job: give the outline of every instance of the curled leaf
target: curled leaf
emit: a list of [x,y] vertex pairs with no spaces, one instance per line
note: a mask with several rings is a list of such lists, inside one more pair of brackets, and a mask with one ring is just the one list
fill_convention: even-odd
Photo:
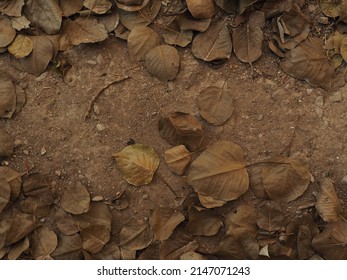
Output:
[[28,249],[30,245],[29,238],[26,236],[25,238],[15,244],[11,247],[9,252],[8,255],[8,259],[11,260],[16,260],[22,253]]
[[3,14],[10,16],[16,17],[20,17],[21,15],[22,8],[24,5],[25,0],[13,0],[9,1],[1,1],[0,4],[0,12]]
[[118,8],[125,11],[134,12],[142,9],[148,4],[149,0],[116,0],[116,4]]
[[206,208],[215,208],[220,207],[226,204],[226,201],[222,200],[215,199],[209,196],[206,196],[200,193],[198,193],[198,197],[201,204],[203,206]]

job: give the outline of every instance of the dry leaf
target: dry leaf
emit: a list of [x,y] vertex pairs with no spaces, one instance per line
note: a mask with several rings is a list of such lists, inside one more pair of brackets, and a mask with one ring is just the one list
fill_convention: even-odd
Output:
[[266,23],[265,16],[264,12],[260,11],[253,11],[250,15],[248,20],[248,24],[251,26],[256,26],[262,29],[264,28]]
[[256,2],[258,1],[256,0],[239,0],[238,11],[239,14],[243,14],[246,9]]
[[282,227],[283,223],[282,209],[280,208],[279,204],[273,201],[264,201],[258,205],[257,224],[260,228],[264,230],[269,232],[273,232],[278,230]]
[[320,0],[319,3],[321,11],[326,15],[326,16],[335,18],[339,16],[339,6],[341,2],[342,1],[328,0]]
[[62,19],[62,12],[59,5],[58,0],[28,0],[25,5],[24,10],[25,14],[30,21],[33,26],[41,28],[45,33],[50,34],[54,34],[59,32],[61,27]]
[[145,56],[145,66],[149,73],[153,75],[161,81],[165,82],[166,81],[175,79],[179,71],[180,61],[179,53],[174,47],[167,45],[159,45],[147,52]]
[[300,225],[297,237],[297,245],[298,257],[300,260],[305,259],[309,259],[313,254],[314,256],[314,252],[311,247],[312,238],[312,234],[311,233],[310,228],[305,225]]
[[180,256],[180,260],[206,260],[207,258],[203,255],[196,252],[190,252],[192,251],[184,253]]
[[215,2],[212,0],[186,0],[187,5],[188,9],[192,15],[196,18],[200,18],[204,19],[213,17],[217,11]]
[[159,255],[160,249],[160,244],[162,244],[158,241],[155,241],[145,249],[143,251],[137,259],[138,260],[158,260],[160,259]]
[[143,8],[139,11],[132,12],[121,10],[119,10],[120,16],[120,20],[123,25],[130,30],[131,30],[136,27],[141,26],[147,26],[152,22],[159,12],[161,5],[161,1],[159,0],[149,0],[148,4]]
[[34,258],[37,259],[41,257],[43,257],[50,256],[51,252],[52,254],[56,248],[58,243],[57,236],[54,232],[54,231],[47,227],[43,226],[42,226],[32,233],[30,240],[31,253]]
[[247,204],[241,204],[233,211],[228,212],[225,216],[225,222],[226,228],[228,231],[237,228],[244,228],[248,229],[248,233],[254,236],[255,237],[257,233],[258,228],[257,227],[257,213],[255,208]]
[[338,220],[338,216],[340,209],[340,201],[337,195],[334,187],[333,182],[330,178],[325,178],[321,181],[320,185],[320,189],[319,192],[317,196],[317,202],[315,206],[319,214],[324,221],[329,222],[335,222]]
[[185,47],[190,43],[191,43],[193,35],[193,31],[191,30],[181,30],[179,23],[175,18],[173,21],[164,28],[162,35],[166,43],[172,45],[177,45],[181,47]]
[[211,210],[199,207],[193,206],[189,210],[189,216],[188,221],[186,225],[186,230],[194,235],[203,236],[211,236],[216,235],[223,224],[221,218],[222,217]]
[[32,52],[33,48],[33,43],[31,39],[29,37],[18,34],[16,37],[12,42],[8,48],[9,53],[10,53],[15,56],[13,57],[19,58],[23,58],[27,56]]
[[238,11],[238,3],[239,1],[221,0],[215,0],[216,3],[220,8],[229,13],[236,14]]
[[169,149],[164,152],[164,155],[165,161],[171,171],[179,175],[183,175],[187,168],[191,160],[191,156],[190,153],[184,145],[180,145]]
[[150,225],[152,229],[154,237],[154,240],[160,240],[160,241],[168,239],[174,230],[181,222],[185,220],[184,215],[179,211],[175,209],[171,208],[163,207],[159,207],[152,212],[150,216]]
[[73,15],[80,11],[83,7],[84,0],[59,0],[59,5],[62,11],[63,15],[63,16],[68,17]]
[[120,247],[121,259],[122,260],[135,260],[136,258],[136,251],[134,250],[130,250]]
[[0,16],[0,27],[1,25],[0,34],[0,48],[6,47],[7,46],[12,42],[16,35],[16,31],[14,29],[11,24],[11,22],[9,19],[2,16]]
[[98,260],[120,260],[121,258],[121,253],[119,248],[116,242],[112,241],[109,241],[100,252],[92,255],[93,259]]
[[132,219],[124,226],[120,232],[119,241],[120,239],[120,245],[124,248],[130,250],[140,250],[145,248],[149,246],[153,239],[153,234],[149,226],[145,221]]
[[283,245],[279,242],[274,242],[276,243],[269,244],[269,254],[272,260],[274,258],[285,259],[296,259],[297,257],[297,250],[291,247],[284,245]]
[[226,59],[230,58],[232,50],[232,43],[230,34],[229,30],[224,22],[218,23],[212,23],[208,29],[204,32],[197,35],[193,41],[192,46],[192,51],[194,56],[205,61],[210,61]]
[[187,232],[181,227],[177,227],[173,233],[170,238],[162,242],[160,249],[160,260],[175,260],[179,259],[183,254],[187,252],[194,251],[199,247],[198,243],[192,234]]
[[76,234],[80,230],[76,221],[74,217],[70,214],[66,212],[61,208],[58,208],[55,215],[57,227],[63,234],[68,235],[72,235]]
[[178,112],[174,112],[167,116],[160,118],[158,125],[159,132],[161,137],[167,141],[170,145],[176,146],[181,144],[186,146],[190,150],[194,151],[198,149],[201,145],[203,140],[203,136],[201,124],[198,121],[194,116],[188,113]]
[[108,14],[101,16],[98,17],[98,22],[104,25],[108,33],[109,33],[115,30],[118,25],[120,21],[120,17],[118,12],[117,10],[113,10],[110,14]]
[[333,223],[329,223],[322,233],[313,238],[312,242],[312,246],[314,250],[320,253],[325,259],[336,260],[347,260],[347,222],[342,220],[338,221]]
[[[2,213],[0,213],[0,251],[6,245],[6,241],[7,235],[10,230],[12,226],[13,221],[12,217],[13,215],[13,211],[9,210]],[[1,260],[1,256],[0,258]]]
[[177,16],[175,18],[179,25],[180,29],[181,30],[183,31],[188,30],[192,30],[202,32],[206,31],[210,25],[211,21],[211,19],[197,19],[192,16],[189,12],[187,12]]
[[25,0],[9,0],[11,1],[6,0],[0,2],[0,12],[8,16],[19,17],[21,16],[22,6],[23,8]]
[[11,192],[11,188],[8,182],[5,180],[1,178],[0,179],[0,213],[4,210],[8,203],[10,199]]
[[[1,128],[0,129],[0,157],[8,157],[12,155],[14,151],[14,145],[13,138],[8,134]],[[1,91],[0,94],[1,96]],[[0,102],[1,104],[1,100]]]
[[206,208],[215,208],[220,207],[226,204],[226,201],[222,200],[215,199],[211,197],[203,195],[203,194],[198,193],[198,197],[201,204],[203,206]]
[[128,49],[131,59],[137,61],[144,60],[146,53],[152,49],[159,45],[160,40],[159,36],[155,31],[150,28],[143,26],[139,26],[141,27],[135,27],[135,28],[131,30],[127,39],[127,45]]
[[82,240],[78,233],[70,236],[67,236],[63,234],[59,234],[58,237],[58,244],[55,250],[51,255],[54,259],[61,260],[78,260],[82,259],[83,254],[82,251]]
[[232,37],[233,39],[234,51],[236,55],[242,62],[251,63],[255,61],[260,57],[262,53],[262,49],[263,33],[261,29],[257,26],[253,26],[248,24],[243,24],[233,30]]
[[53,202],[53,198],[52,193],[49,187],[50,186],[46,175],[39,173],[32,173],[32,174],[25,176],[23,180],[23,192],[25,196],[34,196],[45,199],[48,204]]
[[22,29],[26,29],[30,27],[30,22],[23,14],[23,16],[16,18],[11,18],[11,24],[15,30],[16,29],[17,31],[21,31]]
[[119,9],[126,11],[133,12],[138,11],[142,9],[148,4],[149,0],[116,0],[116,4]]
[[0,166],[0,180],[4,180],[10,185],[11,191],[10,199],[13,203],[19,196],[21,191],[22,185],[22,181],[21,174],[8,167],[4,166]]
[[13,115],[15,111],[16,105],[16,96],[15,87],[10,77],[7,73],[0,71],[0,118],[11,118]]
[[11,260],[16,260],[22,253],[28,249],[30,244],[29,243],[29,238],[26,236],[25,238],[13,245],[12,245],[8,254],[8,259]]
[[113,155],[116,159],[116,164],[117,168],[121,173],[124,180],[133,185],[138,186],[149,184],[152,180],[155,173],[159,165],[160,160],[158,155],[155,150],[151,147],[147,145],[139,144],[133,144],[125,148],[120,152],[116,153]]
[[229,141],[220,141],[214,143],[207,147],[205,151],[192,163],[188,177],[189,184],[192,185],[195,191],[204,195],[209,196],[215,199],[227,201],[233,200],[238,198],[247,191],[249,182],[248,174],[245,168],[243,153],[241,147],[234,143]]
[[264,256],[270,258],[268,246],[268,244],[266,245],[260,249],[259,254],[260,256]]
[[263,4],[262,10],[265,14],[266,19],[268,19],[281,14],[284,12],[287,12],[291,10],[293,6],[292,0],[280,0],[276,1],[265,1],[264,6]]
[[220,87],[219,85],[213,86],[209,86],[201,91],[197,98],[197,102],[200,115],[209,123],[215,125],[220,125],[226,122],[230,118],[232,114],[234,109],[233,98],[230,91],[227,88],[227,84],[225,81]]
[[97,14],[104,14],[111,9],[112,5],[112,3],[108,0],[85,0],[84,2],[84,6],[90,10]]
[[61,207],[67,212],[74,214],[81,214],[86,212],[89,210],[90,202],[90,196],[86,187],[80,183],[78,181],[78,183],[71,185],[67,186],[63,193],[63,195],[61,201]]

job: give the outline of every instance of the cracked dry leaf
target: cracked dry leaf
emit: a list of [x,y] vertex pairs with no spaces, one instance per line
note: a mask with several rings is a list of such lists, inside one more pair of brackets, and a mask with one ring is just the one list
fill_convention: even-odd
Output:
[[160,41],[159,35],[152,29],[144,26],[139,26],[131,30],[127,39],[127,45],[129,54],[132,60],[136,61],[140,61],[145,59],[146,53],[154,48],[159,45]]
[[85,0],[83,5],[90,10],[97,14],[104,14],[110,10],[112,6],[112,3],[108,0]]
[[20,17],[21,15],[23,5],[24,7],[25,1],[23,0],[9,0],[11,1],[6,0],[0,2],[0,12],[5,15],[15,17]]
[[189,214],[188,221],[186,225],[186,230],[192,234],[196,236],[213,236],[217,234],[219,230],[223,225],[223,223],[220,215],[216,213],[211,210],[195,206],[191,206],[188,212]]
[[202,32],[206,31],[210,25],[211,21],[211,19],[197,19],[192,16],[189,12],[186,12],[182,14],[175,17],[175,18],[178,23],[181,31],[189,30],[192,30]]
[[115,1],[118,8],[123,10],[126,11],[133,12],[138,11],[142,9],[148,4],[149,0],[117,0]]
[[155,150],[151,147],[147,145],[141,144],[134,144],[128,146],[121,151],[112,155],[116,158],[116,166],[123,178],[125,180],[130,184],[137,186],[145,185],[151,183],[154,175],[159,165],[160,160],[158,155]]
[[211,18],[215,15],[217,11],[215,1],[211,0],[186,0],[188,11],[196,18],[200,18],[202,19]]
[[264,201],[258,205],[257,222],[258,227],[264,230],[269,232],[273,232],[278,230],[282,227],[283,223],[282,209],[280,208],[279,204],[273,201]]
[[5,166],[0,166],[0,180],[5,180],[10,186],[11,190],[10,201],[14,202],[19,197],[22,187],[22,181],[21,174],[10,168]]
[[152,231],[149,226],[145,221],[141,220],[132,219],[121,229],[119,237],[120,245],[124,248],[130,250],[134,250],[134,251],[143,249],[149,246],[153,239],[153,235]]
[[74,217],[69,213],[65,212],[62,208],[58,208],[56,211],[55,215],[56,223],[58,228],[63,234],[68,235],[73,235],[79,232],[79,230],[80,230],[76,221]]
[[16,32],[14,28],[12,27],[11,22],[9,19],[2,16],[0,16],[0,48],[3,48],[7,46],[12,42],[16,35]]
[[179,23],[175,18],[171,23],[164,27],[162,35],[164,39],[165,43],[176,46],[177,45],[181,47],[185,47],[189,44],[191,43],[193,36],[193,31],[191,30],[181,30]]
[[[2,129],[0,127],[0,157],[8,157],[12,155],[14,151],[14,143],[13,138]],[[0,95],[1,97],[1,93],[0,92]],[[0,102],[1,104],[1,100]],[[1,91],[1,88],[0,90]]]
[[82,259],[83,255],[82,250],[82,240],[79,234],[78,235],[77,233],[70,236],[69,236],[62,234],[58,234],[58,244],[56,248],[52,254],[51,255],[54,259],[59,260],[78,260]]
[[317,210],[322,219],[326,222],[336,222],[338,219],[340,208],[340,201],[337,195],[334,187],[333,182],[330,178],[324,178],[321,182],[319,192],[317,196],[317,201],[315,205],[315,207]]
[[33,26],[41,28],[46,34],[55,34],[59,32],[61,27],[62,19],[62,11],[59,5],[58,0],[28,0],[24,7],[24,12],[27,17],[31,22]]
[[329,223],[325,229],[320,234],[313,238],[312,242],[312,246],[315,251],[320,253],[325,259],[334,260],[347,260],[347,222],[343,220],[339,220],[333,223]]
[[178,175],[183,175],[187,168],[191,160],[191,156],[190,153],[184,145],[180,145],[169,149],[164,152],[164,158],[167,165],[171,171]]
[[30,245],[29,238],[26,236],[25,238],[11,246],[11,247],[8,253],[8,259],[11,260],[16,260],[22,253],[28,249]]
[[68,17],[73,15],[80,11],[83,7],[84,0],[59,0],[59,5],[62,11],[63,15],[63,16]]
[[52,254],[56,248],[58,244],[57,236],[53,230],[45,226],[41,226],[31,234],[30,241],[30,243],[31,253],[34,258],[37,259],[44,257],[50,256],[51,252]]
[[129,11],[119,10],[121,23],[128,29],[131,30],[136,27],[139,26],[147,26],[151,23],[152,23],[155,18],[158,14],[160,10],[161,6],[161,1],[159,0],[149,0],[149,1],[145,7],[138,11],[133,12]]
[[177,75],[179,71],[180,61],[180,57],[177,49],[171,46],[167,45],[159,45],[148,51],[145,55],[145,66],[149,73],[153,75],[161,81],[164,82],[171,80],[174,80]]
[[152,230],[154,236],[154,240],[158,240],[162,241],[168,239],[174,230],[181,222],[185,220],[184,215],[179,211],[177,209],[165,207],[159,207],[154,210],[151,214],[149,219]]
[[229,59],[231,55],[232,49],[232,42],[229,30],[224,22],[218,23],[212,23],[206,31],[198,34],[194,39],[192,45],[192,51],[194,56],[205,61],[212,61],[216,60]]
[[7,73],[0,71],[0,118],[11,118],[13,115],[15,111],[16,105],[16,94],[15,87],[10,76]]
[[159,132],[161,137],[167,141],[170,145],[174,146],[181,145],[185,145],[189,150],[194,151],[200,148],[203,140],[203,136],[202,127],[198,120],[192,115],[188,113],[180,112],[173,112],[166,116],[162,116],[159,120],[158,126]]
[[191,165],[190,172],[188,176],[188,182],[194,189],[198,193],[214,198],[214,199],[227,201],[234,200],[238,198],[247,191],[249,183],[248,174],[245,167],[243,152],[240,146],[230,141],[219,141],[210,145],[202,153]]
[[233,98],[230,91],[227,87],[227,82],[225,82],[220,85],[209,86],[201,91],[197,98],[198,109],[201,116],[209,123],[215,125],[221,125],[227,121],[231,116],[234,109],[234,105]]
[[262,49],[263,33],[261,29],[257,26],[252,26],[247,23],[240,26],[234,29],[232,35],[233,44],[234,48],[234,52],[238,59],[242,61],[242,62],[251,63],[257,60],[262,54]]
[[81,214],[86,212],[89,210],[90,202],[90,196],[86,187],[79,182],[72,185],[66,186],[61,199],[61,206],[65,211],[70,213],[73,214]]
[[29,37],[18,34],[16,37],[8,47],[8,51],[16,58],[23,58],[27,56],[32,52],[33,48],[33,43],[31,39]]

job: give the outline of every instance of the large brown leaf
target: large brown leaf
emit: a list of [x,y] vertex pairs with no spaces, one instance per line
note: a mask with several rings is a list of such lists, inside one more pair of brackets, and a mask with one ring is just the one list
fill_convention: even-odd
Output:
[[30,21],[32,25],[40,28],[48,34],[54,34],[59,32],[61,27],[62,19],[62,12],[59,5],[58,0],[30,0],[26,2],[25,9],[25,14]]
[[159,165],[160,160],[158,155],[155,150],[151,147],[147,145],[141,144],[135,144],[128,146],[121,151],[114,154],[116,161],[116,165],[122,176],[128,183],[133,185],[138,186],[149,184],[152,180],[155,173]]
[[43,257],[50,256],[51,253],[56,249],[58,242],[57,237],[53,230],[45,226],[40,226],[37,230],[33,232],[30,239],[31,243],[30,248],[31,246],[31,252],[32,256],[36,259]]
[[[15,112],[16,104],[16,94],[15,87],[10,77],[7,73],[0,71],[0,118],[11,118],[14,112]],[[5,150],[2,146],[0,150]],[[3,131],[2,128],[1,131]]]
[[175,173],[179,175],[183,175],[187,168],[191,160],[191,157],[190,153],[184,145],[180,145],[169,149],[164,152],[164,155],[165,161],[170,170]]
[[16,17],[20,17],[21,15],[22,8],[24,5],[25,0],[13,0],[9,1],[1,1],[0,4],[0,12],[3,14],[10,16]]
[[86,187],[80,183],[79,182],[72,185],[66,186],[66,188],[63,193],[63,196],[61,200],[61,207],[67,212],[74,214],[81,214],[86,212],[89,210],[90,202],[90,196]]
[[0,48],[3,48],[7,46],[12,42],[16,35],[16,32],[14,28],[12,27],[11,22],[9,19],[2,16],[0,16],[0,27],[1,25],[0,34]]
[[189,184],[192,185],[195,191],[204,195],[209,196],[215,199],[227,201],[233,200],[238,198],[247,191],[249,183],[248,173],[245,168],[243,152],[240,146],[230,141],[221,141],[211,144],[191,165],[190,172],[188,178]]
[[192,46],[192,51],[194,56],[205,61],[210,61],[226,59],[230,58],[232,50],[232,43],[230,34],[229,30],[224,22],[218,23],[212,23],[208,29],[204,32],[197,35],[193,41]]
[[179,71],[180,61],[180,57],[178,51],[174,47],[167,45],[160,45],[155,47],[146,53],[145,58],[145,64],[147,71],[153,75],[161,81],[165,82],[166,81],[175,79]]
[[257,225],[262,229],[269,232],[273,232],[278,230],[282,227],[283,223],[282,209],[280,208],[279,204],[273,201],[264,201],[258,205]]
[[227,83],[225,82],[220,85],[209,86],[201,91],[197,98],[197,102],[200,115],[207,121],[211,124],[216,125],[220,125],[226,122],[231,116],[233,112],[234,108],[233,98],[230,91],[227,88]]
[[121,231],[119,236],[120,244],[123,248],[131,250],[140,250],[145,248],[149,246],[153,239],[153,234],[149,226],[145,221],[132,219],[123,227]]
[[262,53],[262,49],[263,33],[259,27],[247,24],[243,24],[233,30],[232,36],[233,40],[234,51],[236,55],[242,62],[251,63],[255,61],[260,57]]
[[187,5],[188,9],[193,16],[197,18],[203,18],[201,19],[211,18],[216,12],[217,11],[215,2],[212,0],[186,0]]
[[83,7],[84,0],[59,0],[59,4],[63,14],[63,16],[68,17],[75,14],[80,11]]
[[97,14],[104,14],[108,11],[109,11],[112,6],[112,3],[108,0],[85,0],[84,2],[84,6],[90,10]]
[[201,125],[196,118],[192,115],[188,113],[179,112],[175,112],[160,118],[158,125],[159,132],[161,137],[166,140],[170,145],[176,146],[181,144],[186,146],[190,150],[194,151],[201,147],[203,136],[202,129]]
[[51,255],[54,259],[61,260],[78,260],[82,259],[83,254],[82,251],[82,240],[78,233],[70,236],[67,236],[63,234],[59,234],[58,237],[58,244],[55,250]]
[[160,240],[160,241],[168,239],[174,230],[181,222],[185,220],[184,215],[179,211],[173,208],[163,207],[159,207],[152,212],[150,216],[150,225],[152,229],[154,237],[154,240]]
[[324,221],[329,222],[335,222],[338,220],[338,216],[340,209],[340,201],[337,195],[334,187],[333,182],[330,178],[325,178],[321,181],[320,185],[320,189],[319,192],[317,196],[317,202],[315,206],[319,214]]

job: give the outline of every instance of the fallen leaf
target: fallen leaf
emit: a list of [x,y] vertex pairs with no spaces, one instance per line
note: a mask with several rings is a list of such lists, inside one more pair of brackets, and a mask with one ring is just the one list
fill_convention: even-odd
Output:
[[261,10],[265,13],[266,20],[267,19],[272,18],[281,14],[284,12],[287,12],[291,10],[293,6],[293,4],[292,0],[279,0],[277,1],[265,1],[265,2]]
[[28,0],[24,7],[24,12],[26,16],[31,22],[31,24],[42,29],[45,33],[50,34],[55,34],[59,32],[61,27],[62,19],[62,11],[59,5],[58,0]]
[[215,199],[211,197],[203,195],[203,194],[198,193],[198,197],[201,204],[203,206],[206,208],[215,208],[220,207],[226,204],[226,201],[222,200]]
[[321,10],[326,16],[335,18],[339,16],[339,6],[341,2],[342,1],[328,0],[321,0],[319,3],[320,8]]
[[201,124],[198,121],[194,116],[188,113],[180,112],[175,112],[170,114],[159,119],[158,127],[160,135],[165,140],[170,144],[174,146],[180,145],[184,145],[190,150],[194,151],[198,149],[201,145],[203,140],[203,136]]
[[15,87],[10,77],[7,73],[0,71],[0,118],[11,118],[13,115],[15,111],[16,103],[16,96]]
[[23,192],[25,196],[33,196],[45,199],[47,203],[51,203],[53,202],[53,198],[52,193],[50,189],[50,185],[47,178],[47,175],[39,173],[34,173],[27,175],[23,180]]
[[116,242],[112,241],[111,241],[107,243],[99,253],[93,254],[92,255],[93,259],[98,260],[120,260],[121,258],[121,253],[119,248]]
[[257,233],[258,228],[257,227],[257,212],[255,208],[249,205],[244,203],[245,204],[240,204],[235,210],[228,212],[225,216],[224,222],[227,230],[232,230],[236,228],[244,228],[248,229],[248,233],[253,236],[255,237]]
[[29,240],[30,239],[26,236],[25,238],[11,246],[10,250],[8,253],[8,259],[11,260],[15,260],[19,258],[22,253],[28,249],[30,245]]
[[24,14],[23,16],[16,18],[11,18],[11,23],[12,27],[18,31],[21,31],[23,29],[28,29],[30,26],[30,22],[26,17]]
[[49,217],[52,203],[53,202],[47,201],[43,198],[37,197],[29,197],[19,202],[19,206],[22,212],[24,213],[33,215],[38,220]]
[[199,253],[195,252],[190,252],[192,251],[184,253],[180,256],[180,260],[206,260],[207,258],[203,255]]
[[216,3],[220,8],[229,13],[236,14],[238,11],[238,5],[239,1],[221,0],[215,0]]
[[9,19],[2,16],[0,16],[0,27],[1,25],[0,34],[0,48],[6,47],[7,46],[12,42],[16,35],[16,31],[14,29],[11,24],[11,22]]
[[0,4],[0,12],[5,15],[15,17],[19,17],[21,16],[22,8],[24,5],[25,0],[12,0],[10,1],[1,1]]
[[173,208],[163,207],[159,207],[152,212],[150,216],[150,225],[152,229],[154,237],[154,240],[160,240],[160,241],[168,239],[174,230],[181,222],[185,220],[184,215],[179,211]]
[[152,49],[159,45],[160,39],[158,34],[152,29],[144,26],[139,26],[141,27],[136,27],[130,31],[129,35],[127,39],[127,45],[128,49],[131,59],[135,61],[139,61],[144,60],[146,53]]
[[59,234],[58,237],[58,244],[55,250],[51,255],[54,259],[59,260],[78,260],[82,259],[83,254],[82,251],[82,240],[78,233],[68,236],[63,234]]
[[70,214],[64,211],[62,208],[58,208],[56,211],[55,215],[56,223],[58,228],[63,234],[68,235],[73,235],[79,232],[79,230],[80,230],[76,221],[74,217]]
[[142,9],[148,4],[149,0],[117,0],[115,1],[118,8],[125,11],[133,12],[138,11]]
[[32,256],[36,259],[40,258],[41,257],[50,256],[51,252],[52,254],[56,248],[58,243],[57,236],[54,232],[54,231],[49,228],[45,226],[41,226],[31,234],[30,240],[31,246],[30,244],[31,252]]
[[0,213],[4,210],[8,203],[10,199],[11,192],[11,188],[8,182],[5,180],[1,178],[0,179]]
[[221,85],[209,86],[201,91],[197,98],[198,109],[200,114],[205,120],[211,124],[216,125],[220,125],[226,122],[231,116],[233,112],[234,108],[233,98],[231,94],[230,90],[227,89],[227,83],[225,82]]
[[215,2],[212,0],[186,0],[187,5],[188,9],[192,15],[196,18],[200,18],[204,19],[213,17],[217,11]]
[[192,51],[194,56],[205,61],[212,61],[216,60],[229,59],[231,55],[232,49],[232,43],[230,34],[229,30],[224,22],[218,23],[212,23],[206,31],[198,34],[193,41],[192,46]]
[[257,217],[257,225],[262,229],[271,233],[278,230],[282,227],[283,223],[282,209],[280,208],[279,204],[273,201],[265,201],[261,203],[260,203],[257,208],[258,212]]
[[329,222],[335,222],[338,220],[338,216],[340,209],[340,201],[337,195],[334,187],[333,182],[330,178],[325,178],[321,181],[320,185],[320,189],[319,192],[317,196],[317,201],[315,205],[316,208],[319,214],[324,221]]
[[312,242],[312,246],[314,250],[320,253],[325,259],[336,260],[347,260],[347,222],[342,220],[333,223],[329,223],[325,229],[320,234],[313,238]]
[[62,11],[63,16],[68,17],[73,15],[80,11],[83,7],[84,0],[59,0],[59,5]]
[[170,170],[176,174],[181,175],[183,175],[187,168],[191,160],[191,156],[190,153],[184,145],[180,145],[169,149],[164,152],[164,155],[165,161]]
[[18,34],[16,37],[8,47],[8,51],[16,58],[23,58],[27,56],[32,52],[33,48],[33,43],[30,37],[21,35],[22,34]]
[[61,201],[61,206],[65,211],[70,213],[73,214],[81,214],[86,212],[89,210],[90,202],[90,196],[85,186],[78,182],[78,183],[71,185],[67,186],[63,193],[63,195]]
[[291,247],[284,245],[283,245],[279,242],[274,242],[276,243],[269,244],[269,254],[271,259],[275,258],[284,259],[296,259],[297,257],[297,250]]
[[298,259],[302,260],[304,259],[308,259],[315,254],[311,247],[312,238],[312,234],[311,233],[310,228],[304,225],[300,225],[297,237],[297,243]]
[[153,234],[149,226],[145,221],[141,220],[131,219],[121,230],[119,235],[120,245],[124,248],[130,250],[140,250],[145,248],[149,246],[153,239]]
[[259,254],[261,256],[265,256],[269,258],[270,258],[268,246],[268,244],[266,245],[260,249]]
[[90,10],[97,14],[104,14],[110,10],[112,6],[112,3],[108,0],[85,0],[84,2],[84,6]]
[[188,177],[189,184],[192,185],[195,191],[204,195],[209,196],[215,199],[227,201],[234,200],[238,198],[247,191],[249,183],[248,173],[245,168],[243,152],[240,146],[230,141],[219,141],[208,146],[196,160],[192,163]]
[[[8,134],[1,128],[0,129],[0,157],[8,157],[12,155],[14,151],[14,145],[13,138]],[[1,91],[0,94],[1,96]],[[0,102],[1,104],[1,100]]]
[[167,45],[160,45],[155,47],[149,51],[145,55],[145,66],[149,73],[153,75],[161,81],[165,82],[166,81],[175,79],[179,71],[180,61],[179,53],[174,47]]
[[256,26],[262,29],[264,28],[266,23],[265,16],[264,12],[260,11],[254,11],[249,15],[248,24],[251,26]]
[[147,248],[143,250],[139,257],[138,256],[137,260],[158,260],[160,259],[159,254],[160,250],[160,246],[161,242],[157,241],[155,241],[147,247]]
[[170,45],[177,45],[181,47],[185,47],[190,43],[191,43],[193,35],[193,31],[191,30],[181,30],[179,23],[175,18],[173,21],[166,26],[165,27],[162,34],[163,37],[165,42]]
[[211,21],[211,19],[199,19],[195,18],[188,12],[187,12],[180,15],[176,16],[176,20],[178,23],[181,31],[190,30],[192,30],[202,32],[206,31],[210,25]]
[[[13,221],[12,216],[13,211],[11,210],[10,210],[0,213],[0,251],[3,249],[6,244],[6,241],[7,235],[10,230],[12,226]],[[7,253],[6,251],[5,255]],[[0,259],[2,258],[1,256]]]
[[186,230],[194,235],[201,236],[211,236],[216,235],[223,224],[222,221],[221,216],[211,210],[199,207],[193,206],[189,210],[189,214],[188,221],[186,225]]
[[116,37],[121,39],[123,40],[127,40],[130,33],[130,31],[121,23],[119,23],[114,31]]
[[22,187],[22,181],[21,174],[10,168],[5,166],[0,166],[0,180],[4,180],[9,184],[11,189],[11,194],[10,199],[13,203],[19,197]]
[[125,148],[120,152],[116,153],[113,155],[116,159],[116,164],[117,168],[121,173],[124,180],[133,185],[138,186],[149,184],[152,180],[155,173],[159,165],[160,160],[158,155],[155,150],[151,147],[147,145],[139,144],[133,144]]
[[101,16],[98,17],[98,22],[104,25],[108,33],[114,31],[120,22],[120,18],[119,14],[117,10],[113,10],[110,14],[108,14]]
[[233,30],[232,36],[234,49],[234,53],[236,54],[237,58],[241,60],[242,62],[251,63],[255,61],[260,57],[262,53],[262,49],[263,33],[261,29],[257,26],[253,26],[248,24],[243,24]]

